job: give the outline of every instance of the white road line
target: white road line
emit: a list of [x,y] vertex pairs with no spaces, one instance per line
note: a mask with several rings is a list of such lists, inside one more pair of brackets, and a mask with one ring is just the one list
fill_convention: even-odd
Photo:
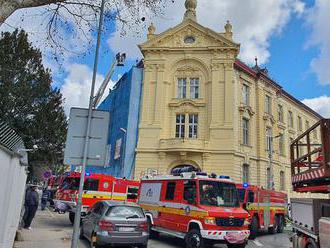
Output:
[[255,240],[253,241],[256,246],[261,247],[264,245],[257,240]]

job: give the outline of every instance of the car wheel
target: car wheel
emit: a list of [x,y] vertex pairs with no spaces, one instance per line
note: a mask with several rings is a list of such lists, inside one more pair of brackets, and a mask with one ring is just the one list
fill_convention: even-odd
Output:
[[280,216],[277,216],[277,233],[283,233],[284,227],[284,219],[282,215],[278,215]]
[[189,248],[205,248],[205,242],[201,235],[199,230],[193,229],[187,233],[185,237],[186,247]]
[[230,248],[245,248],[246,247],[246,243],[242,243],[244,244],[227,244],[227,247]]
[[305,247],[310,248],[317,248],[318,246],[314,239],[310,238],[307,240],[307,246]]
[[147,243],[143,244],[141,244],[136,247],[140,248],[147,248]]
[[69,212],[69,213],[69,219],[72,225],[73,223],[74,225],[75,213],[71,212]]
[[274,218],[275,218],[274,221],[273,226],[268,228],[268,233],[271,234],[275,234],[277,229],[278,218],[277,214]]
[[250,234],[249,238],[251,239],[255,239],[257,235],[258,231],[258,218],[255,216],[253,216],[250,226]]

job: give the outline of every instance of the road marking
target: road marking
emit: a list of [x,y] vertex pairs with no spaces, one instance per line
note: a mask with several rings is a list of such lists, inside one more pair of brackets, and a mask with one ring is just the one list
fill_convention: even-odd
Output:
[[255,240],[253,241],[256,246],[261,247],[264,245],[257,240]]

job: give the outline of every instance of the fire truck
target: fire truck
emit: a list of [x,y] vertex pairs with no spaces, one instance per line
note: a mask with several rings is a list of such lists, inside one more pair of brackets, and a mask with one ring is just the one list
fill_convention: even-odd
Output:
[[330,181],[330,119],[322,119],[311,127],[292,142],[290,147],[291,161],[291,170],[293,190],[300,193],[323,193],[326,199],[297,198],[291,199],[291,211],[294,235],[291,239],[293,243],[293,248],[329,248],[330,246]]
[[272,190],[266,190],[261,187],[252,185],[245,184],[236,184],[237,189],[238,189],[241,206],[248,211],[251,217],[250,230],[250,238],[255,238],[258,232],[258,231],[265,230],[272,234],[277,233],[282,233],[285,225],[285,217],[287,213],[287,194],[280,192]]
[[158,233],[163,233],[183,239],[189,248],[202,248],[217,243],[225,243],[229,247],[245,247],[250,233],[249,228],[249,214],[239,204],[238,193],[235,185],[229,177],[221,176],[214,174],[209,175],[202,172],[178,172],[171,175],[147,175],[142,177],[138,202],[145,211],[148,219],[150,238],[157,237]]
[[68,174],[64,174],[59,176],[54,176],[54,175],[49,178],[46,182],[46,187],[50,194],[49,198],[50,206],[54,206],[54,200],[56,193],[59,188],[59,187],[63,182],[67,175]]
[[[85,216],[89,208],[98,201],[103,200],[114,200],[123,201],[136,202],[138,197],[138,192],[140,183],[136,181],[118,178],[108,175],[100,174],[86,173],[82,198],[82,216]],[[66,177],[56,194],[55,202],[55,206],[58,212],[61,213],[69,212],[69,218],[72,224],[73,223],[76,210],[80,178],[80,173],[73,172]]]

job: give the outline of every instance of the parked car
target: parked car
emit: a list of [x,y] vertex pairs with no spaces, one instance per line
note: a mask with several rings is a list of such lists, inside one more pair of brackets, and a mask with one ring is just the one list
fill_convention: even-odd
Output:
[[142,209],[137,204],[133,203],[118,201],[100,201],[95,203],[87,213],[86,217],[82,221],[80,229],[80,238],[87,238],[90,242],[93,248],[106,245],[132,245],[141,248],[146,248],[149,236],[147,219]]

